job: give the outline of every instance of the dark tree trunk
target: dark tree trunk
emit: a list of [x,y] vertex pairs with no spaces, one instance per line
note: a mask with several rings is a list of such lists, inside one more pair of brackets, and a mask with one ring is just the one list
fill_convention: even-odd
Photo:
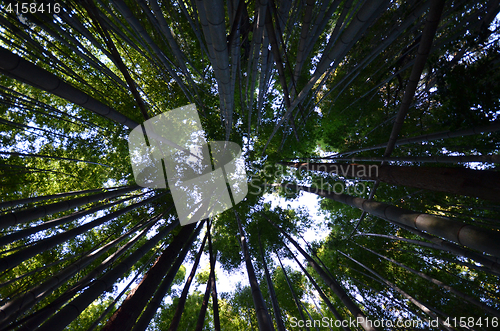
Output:
[[[216,331],[220,331],[221,329],[219,314],[218,295],[217,296],[216,281],[215,272],[212,275],[211,281],[212,293],[212,300],[214,319],[214,327]],[[215,270],[215,265],[216,261],[217,253],[214,254],[212,245],[211,234],[209,230],[208,234],[209,252],[211,264],[211,267]]]
[[[172,283],[180,267],[191,247],[194,241],[197,237],[203,225],[203,220],[197,228],[191,235],[191,236],[184,245],[182,250],[174,263],[158,287],[156,292],[143,313],[137,322],[133,327],[132,331],[145,331],[151,320],[160,306]],[[126,330],[130,330],[130,326],[129,328]]]
[[189,239],[195,228],[196,224],[191,224],[182,228],[181,230],[146,274],[139,284],[131,292],[123,302],[120,307],[111,317],[103,329],[103,331],[118,331],[129,330],[139,316],[142,311],[142,307],[145,307],[148,302],[155,292],[158,286],[171,266],[175,259],[179,254],[185,242]]
[[209,277],[206,284],[206,289],[200,311],[195,329],[195,331],[202,331],[204,325],[206,314],[206,310],[207,312],[211,292],[212,278],[214,274],[214,270],[211,264],[211,268],[210,272]]
[[190,273],[187,279],[180,297],[177,305],[176,310],[170,324],[168,331],[172,331],[177,330],[178,325],[180,321],[184,308],[188,294],[189,288],[196,273],[197,268],[206,242],[207,234],[203,240],[199,250],[197,254]]

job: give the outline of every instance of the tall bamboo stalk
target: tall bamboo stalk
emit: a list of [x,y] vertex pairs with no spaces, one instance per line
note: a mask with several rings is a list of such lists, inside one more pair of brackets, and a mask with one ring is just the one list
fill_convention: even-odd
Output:
[[369,331],[373,331],[378,330],[373,327],[373,323],[369,320],[357,305],[353,302],[349,296],[338,282],[327,274],[311,256],[287,233],[269,219],[267,219],[270,223],[280,231],[296,248],[306,259],[311,267],[316,271],[323,280],[338,297],[347,308],[351,312],[354,317],[365,330]]
[[[107,189],[102,188],[98,189],[93,189],[61,193],[44,196],[39,196],[21,199],[15,200],[5,201],[0,203],[0,208],[7,208],[12,207],[18,205],[33,203],[47,200],[63,198],[75,195],[90,193],[104,192]],[[110,189],[116,189],[115,187]]]
[[[345,321],[344,320],[344,319],[333,305],[329,299],[325,294],[321,288],[312,276],[293,253],[292,253],[290,249],[285,245],[287,249],[291,254],[291,255],[299,266],[302,271],[306,276],[309,280],[320,296],[323,301],[324,302],[335,317],[335,318],[341,322]],[[350,328],[342,323],[342,328],[347,331],[350,331]]]
[[416,58],[409,78],[405,90],[399,111],[398,112],[383,157],[389,157],[394,149],[395,143],[403,125],[404,119],[409,109],[415,94],[416,89],[431,49],[433,40],[436,33],[443,9],[445,0],[432,0],[429,12],[419,45]]
[[240,244],[243,255],[245,262],[250,285],[252,292],[252,298],[254,303],[257,319],[259,326],[259,330],[274,330],[273,324],[271,319],[263,297],[259,287],[258,281],[252,264],[246,241],[245,235],[238,213],[234,210],[235,217],[237,222],[240,235]]
[[109,319],[103,330],[108,331],[128,330],[132,327],[142,311],[139,307],[144,307],[156,290],[163,278],[174,262],[175,258],[180,254],[183,246],[195,229],[196,224],[189,224],[183,228],[165,250],[146,274],[141,281],[131,292],[123,302],[116,312]]
[[322,163],[299,163],[283,162],[282,164],[301,169],[319,171],[330,174],[334,174],[345,177],[354,177],[365,180],[378,180],[393,185],[400,185],[455,194],[475,197],[496,202],[500,202],[500,172],[489,170],[475,170],[466,168],[452,167],[397,166],[395,165]]
[[[377,234],[373,233],[360,233],[359,236],[371,236],[385,238],[402,241],[421,246],[448,252],[458,256],[462,256],[473,260],[483,265],[483,267],[473,264],[469,265],[474,269],[487,272],[500,277],[500,265],[496,259],[492,257],[472,251],[428,234],[418,230],[403,226],[403,228],[431,242],[427,242],[390,235]],[[463,261],[461,262],[457,261],[457,263],[463,263]]]
[[75,220],[82,218],[87,215],[109,208],[116,205],[130,200],[139,197],[139,195],[136,195],[105,204],[103,204],[84,210],[72,213],[72,214],[48,221],[38,225],[21,230],[13,232],[0,238],[0,246],[8,244],[20,239],[27,237],[32,234],[42,231],[46,229],[55,227],[59,225],[68,223]]
[[211,264],[209,276],[207,280],[205,294],[204,293],[203,299],[198,318],[195,328],[195,331],[202,331],[204,324],[209,302],[211,292],[212,278],[214,274],[214,270]]
[[[131,331],[145,331],[147,328],[150,322],[161,305],[165,296],[170,288],[174,279],[178,272],[180,267],[185,259],[186,256],[192,246],[195,239],[197,238],[205,220],[202,220],[198,226],[193,232],[188,240],[184,244],[184,246],[170,269],[161,282],[153,297],[149,302],[144,311],[133,327]],[[130,328],[126,329],[130,331]]]
[[387,257],[359,244],[354,243],[359,247],[380,257],[395,264],[416,275],[444,289],[453,294],[459,298],[477,306],[483,310],[497,317],[500,317],[500,311],[491,307],[486,304],[479,301],[475,298],[460,291],[451,286],[448,285],[422,272],[416,270],[410,267],[391,258]]
[[[100,295],[99,289],[104,292],[106,288],[103,290],[101,286],[106,285],[106,282],[112,283],[133,266],[136,262],[150,251],[161,240],[165,238],[175,227],[180,223],[176,220],[171,223],[144,244],[136,249],[131,255],[118,263],[112,270],[108,270],[104,275],[98,278],[104,269],[108,267],[136,243],[147,231],[145,231],[137,235],[126,244],[121,247],[94,269],[88,273],[68,290],[57,298],[54,301],[27,318],[27,321],[23,322],[24,326],[23,330],[33,330],[50,317],[63,305],[88,286],[86,297],[78,297],[73,300],[76,304],[84,306],[89,304]],[[67,320],[63,323],[69,323],[78,316],[78,313],[72,317],[64,316]]]
[[[161,237],[158,235],[147,241],[143,246],[138,248],[129,256],[112,269],[107,272],[101,277],[93,282],[79,295],[46,322],[39,329],[39,331],[61,331],[72,321],[90,304],[100,295],[104,292],[120,277],[124,274],[143,256],[158,243],[157,242],[165,236],[163,232]],[[171,224],[174,226],[178,225],[178,220]]]
[[200,246],[200,248],[196,256],[190,273],[186,281],[182,292],[178,302],[176,309],[169,326],[168,331],[172,331],[177,330],[184,308],[187,298],[189,288],[193,280],[196,273],[197,268],[208,236],[208,231]]
[[266,280],[270,295],[274,314],[278,331],[284,331],[285,329],[282,318],[281,311],[276,295],[275,289],[272,280],[264,253],[261,240],[260,231],[258,235],[259,237],[259,245],[261,257],[263,263],[265,274]]
[[420,230],[429,232],[429,233],[477,250],[490,254],[496,257],[500,257],[500,232],[488,230],[447,218],[437,216],[413,211],[393,206],[388,204],[351,196],[346,194],[339,194],[319,189],[315,189],[308,187],[294,185],[296,184],[279,184],[286,188],[290,187],[319,195],[351,206],[365,211],[373,215],[386,220],[397,225],[403,225]]
[[[483,133],[496,132],[500,130],[500,121],[494,121],[487,125],[474,127],[469,128],[455,131],[448,131],[432,133],[422,135],[398,140],[394,144],[394,146],[399,146],[412,143],[418,143],[426,141],[431,141],[459,137],[463,137]],[[369,147],[361,148],[357,150],[350,151],[335,155],[330,156],[330,158],[335,158],[366,151],[368,151],[387,147],[387,143],[385,143]]]
[[68,210],[90,203],[101,200],[113,198],[138,189],[140,187],[135,185],[126,187],[120,189],[78,198],[74,198],[69,200],[53,203],[24,210],[3,215],[0,216],[0,229],[2,229],[13,225],[30,222],[30,221],[48,216],[55,213]]
[[[161,214],[146,221],[145,224],[139,224],[135,226],[130,230],[116,239],[101,247],[90,252],[40,284],[33,287],[28,290],[23,294],[17,297],[13,298],[6,304],[0,308],[2,315],[11,315],[6,319],[2,319],[1,323],[4,324],[13,320],[14,316],[22,314],[38,302],[50,294],[70,278],[82,270],[102,255],[142,227],[146,226],[142,231],[129,241],[128,245],[135,242],[146,234],[147,230],[159,220],[162,215]],[[38,311],[32,317],[40,314]],[[42,311],[48,312],[44,307]]]
[[[424,304],[409,294],[404,291],[393,283],[389,281],[370,268],[348,255],[340,251],[337,251],[344,256],[362,267],[367,270],[378,278],[384,283],[400,294],[408,300],[414,304],[424,312],[435,320],[438,320],[439,324],[445,329],[450,331],[454,330],[449,323],[438,317],[434,311],[435,309],[429,306]],[[444,316],[449,317],[450,316]]]
[[17,252],[0,259],[0,271],[2,271],[13,268],[23,262],[34,256],[43,252],[57,245],[67,241],[95,227],[103,224],[139,207],[147,204],[163,196],[166,193],[162,193],[121,209],[72,229],[41,240],[35,243],[35,244]]
[[106,118],[123,125],[128,128],[132,129],[136,127],[138,123],[108,106],[104,104],[80,90],[67,83],[53,74],[23,59],[19,56],[0,46],[0,71],[16,79],[26,82],[34,87],[39,88],[81,106]]
[[[298,312],[301,318],[301,320],[305,322],[307,320],[303,312],[303,308],[304,308],[294,289],[285,269],[282,263],[280,256],[275,252],[276,256],[277,256],[284,276],[287,284],[291,293]],[[310,330],[306,323],[304,326],[307,331],[311,331]]]
[[[216,286],[216,276],[214,271],[211,278],[212,297],[212,301],[214,320],[214,328],[216,331],[220,331],[221,329],[219,313],[219,308],[217,291]],[[209,230],[208,234],[209,252],[211,267],[215,271],[215,267],[217,254],[213,252],[211,232]]]

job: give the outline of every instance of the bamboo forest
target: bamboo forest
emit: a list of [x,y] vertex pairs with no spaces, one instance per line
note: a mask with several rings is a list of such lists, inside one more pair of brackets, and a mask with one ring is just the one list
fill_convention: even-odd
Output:
[[[0,1],[0,330],[116,330],[120,331],[207,330],[500,330],[500,0],[55,0]],[[186,115],[189,108],[204,134],[210,173],[222,175],[222,186],[204,192],[201,206],[187,225],[181,205],[200,198],[195,191],[179,189],[171,180],[172,174],[184,172],[158,151],[147,123],[173,114]],[[156,166],[148,168],[163,181],[156,186],[135,173],[131,133],[138,133]],[[234,191],[234,176],[216,159],[215,141],[239,147],[240,170],[245,176],[239,191]],[[161,119],[171,125],[169,144],[191,158],[196,150],[178,145],[178,133],[191,127],[189,122]],[[224,190],[229,205],[223,208],[218,189]]]

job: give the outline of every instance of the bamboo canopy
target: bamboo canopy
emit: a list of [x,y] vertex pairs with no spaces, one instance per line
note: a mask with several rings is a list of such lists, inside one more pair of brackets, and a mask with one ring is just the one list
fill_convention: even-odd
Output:
[[[498,20],[500,0],[463,1],[257,0],[136,0],[63,0],[55,2],[6,2],[0,14],[0,330],[258,330],[319,329],[367,330],[398,329],[402,326],[381,326],[379,321],[418,322],[417,330],[459,329],[449,322],[467,315],[467,330],[491,329],[500,314],[498,284],[500,273],[500,179],[499,175],[500,43]],[[160,116],[189,104],[196,109],[202,128],[190,134],[207,142],[207,166],[191,176],[221,174],[218,190],[226,192],[231,208],[191,225],[179,225],[180,202],[188,204],[195,216],[205,211],[190,204],[199,201],[198,192],[184,191],[186,201],[179,202],[168,188],[139,186],[131,162],[150,161],[145,167],[166,177],[169,154],[162,149],[165,144],[193,157],[173,169],[181,176],[200,159],[200,146],[181,146],[145,129]],[[216,164],[212,141],[230,141],[240,146],[242,163]],[[246,171],[247,196],[234,203],[242,187],[235,188],[231,168]],[[139,146],[149,153],[131,152],[128,139],[132,131],[145,134]],[[191,122],[186,118],[178,129],[191,130]],[[330,188],[340,185],[344,191],[339,194]]]

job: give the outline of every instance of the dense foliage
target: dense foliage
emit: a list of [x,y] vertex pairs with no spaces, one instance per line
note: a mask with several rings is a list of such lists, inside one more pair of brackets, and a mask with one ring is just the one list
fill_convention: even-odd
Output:
[[[0,21],[0,244],[0,330],[171,330],[257,330],[306,328],[298,321],[332,321],[319,329],[341,330],[336,322],[366,315],[370,321],[422,321],[415,329],[492,329],[500,316],[499,184],[498,172],[500,76],[499,1],[389,1],[385,0],[279,1],[64,0],[59,4],[16,13],[15,1],[2,2]],[[236,207],[191,227],[180,227],[170,190],[135,187],[127,140],[131,129],[153,116],[194,103],[209,141],[230,140],[242,146],[250,192]],[[437,177],[414,171],[414,187],[392,172],[393,182],[342,173],[297,169],[290,162],[407,166],[418,167]],[[438,176],[455,168],[472,170],[477,181]],[[303,187],[315,188],[319,212],[303,203],[308,195]],[[433,215],[437,225],[423,229],[416,226],[419,215]],[[381,217],[374,208],[367,210],[370,200],[387,204]],[[384,215],[392,206],[405,213],[400,219]],[[353,208],[346,197],[331,191],[365,199]],[[484,237],[461,235],[462,228],[477,230]],[[461,317],[473,318],[473,325],[452,325]],[[458,232],[438,222],[442,219],[458,224]],[[217,291],[227,283],[236,284],[231,290]],[[457,156],[470,157],[469,163],[451,158]],[[404,224],[413,214],[414,229]],[[402,139],[415,137],[414,142],[403,144]],[[428,178],[442,178],[438,185]]]

